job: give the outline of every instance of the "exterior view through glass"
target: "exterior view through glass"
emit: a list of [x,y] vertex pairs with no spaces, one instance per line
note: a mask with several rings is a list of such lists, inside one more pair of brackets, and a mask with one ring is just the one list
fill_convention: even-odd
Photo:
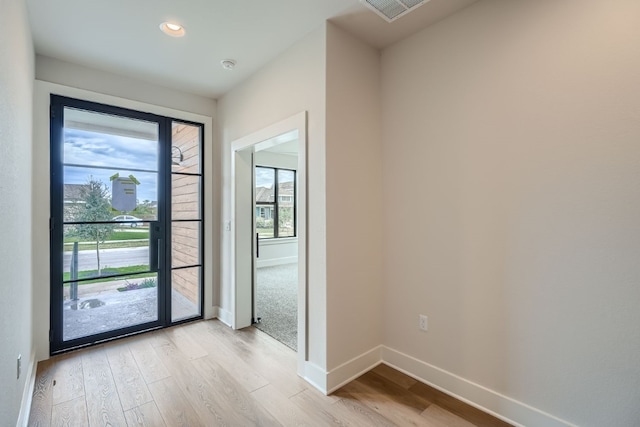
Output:
[[295,219],[296,211],[295,188],[296,172],[292,170],[259,166],[255,166],[255,207],[256,231],[260,239],[272,238],[295,237]]
[[201,290],[202,262],[201,255],[202,215],[201,190],[202,184],[201,155],[201,127],[174,121],[172,125],[172,155],[171,178],[172,193],[171,208],[172,213],[171,234],[171,281],[172,285],[171,298],[171,317],[173,321],[201,315]]
[[52,319],[51,354],[56,352],[143,330],[166,326],[174,322],[202,316],[202,181],[201,158],[202,125],[179,122],[168,118],[52,95],[51,158],[51,241]]

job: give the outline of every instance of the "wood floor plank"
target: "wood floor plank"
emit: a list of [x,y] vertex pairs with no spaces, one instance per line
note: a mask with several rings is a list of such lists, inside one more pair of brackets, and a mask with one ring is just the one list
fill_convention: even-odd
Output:
[[157,407],[155,402],[152,401],[124,412],[128,427],[158,427],[167,426]]
[[173,378],[169,377],[149,384],[149,388],[154,398],[154,401],[166,425],[172,427],[186,427],[205,426],[207,424],[197,416],[193,407],[184,395],[176,382]]
[[110,366],[103,347],[94,347],[82,352],[82,360],[89,426],[93,427],[110,425],[113,426],[125,426],[126,423],[118,394]]
[[184,354],[179,351],[172,343],[154,348],[163,360],[165,365],[180,388],[195,410],[201,420],[211,425],[248,425],[246,419],[240,414],[236,412],[233,407],[229,407],[225,405],[219,390],[215,389],[195,368],[191,363],[186,363]]
[[[342,396],[340,391],[346,391],[351,396],[369,407],[393,423],[403,426],[421,426],[425,425],[425,418],[421,417],[421,413],[428,405],[428,403],[418,404],[418,397],[387,380],[388,384],[385,384],[378,381],[374,382],[368,382],[365,377],[369,374],[365,374],[336,392],[337,396]],[[398,390],[403,390],[405,394],[398,393]]]
[[297,395],[303,394],[307,396],[307,398],[315,402],[315,404],[324,406],[331,405],[336,402],[340,400],[340,397],[333,395],[335,394],[327,395],[324,394],[314,387],[308,387],[307,389]]
[[64,355],[54,357],[55,363],[53,378],[53,395],[52,405],[55,405],[84,396],[84,380],[81,360],[72,354]]
[[124,411],[140,406],[153,400],[145,381],[131,352],[127,343],[114,343],[104,349],[105,350],[114,379],[120,400],[121,406]]
[[181,327],[173,327],[165,330],[166,335],[170,340],[190,361],[208,355],[207,351]]
[[419,382],[409,388],[410,391],[429,400],[434,404],[470,422],[478,427],[510,427],[511,425],[480,410],[450,396],[434,388]]
[[448,411],[447,411],[435,404],[432,404],[420,414],[431,423],[435,427],[475,427],[473,424],[454,414]]
[[370,371],[359,377],[355,382],[365,385],[371,389],[381,391],[383,391],[386,397],[406,407],[414,409],[418,413],[424,411],[432,402],[421,396],[411,392],[384,377],[380,376],[376,372]]
[[254,328],[236,331],[215,320],[181,325],[166,331],[157,331],[54,357],[38,365],[29,426],[67,425],[110,426],[209,426],[213,425],[248,426],[311,425],[359,426],[492,427],[504,427],[508,424],[384,365],[380,365],[327,397],[297,376],[297,353]]
[[254,398],[271,414],[284,426],[327,426],[326,421],[321,419],[315,414],[309,413],[289,400],[289,398],[281,394],[280,391],[270,384],[251,393]]
[[254,335],[258,341],[259,341],[268,349],[269,353],[280,360],[283,367],[287,369],[295,370],[297,367],[297,352],[293,350],[264,332],[254,327],[246,328],[247,335]]
[[342,399],[336,396],[325,396],[318,392],[314,393],[310,388],[288,399],[289,400],[327,425],[348,427],[346,426],[359,426],[371,424],[368,419],[360,417],[352,411],[346,410],[345,406],[335,404]]
[[390,420],[360,401],[343,389],[340,389],[338,394],[341,398],[331,408],[338,413],[341,411],[347,414],[344,418],[347,419],[353,419],[356,426],[386,427],[397,426],[393,423]]
[[147,384],[169,377],[170,375],[166,368],[152,346],[152,341],[140,337],[140,339],[129,342],[128,346],[132,354],[143,377]]
[[231,375],[211,358],[206,357],[197,359],[192,362],[201,375],[212,385],[212,387],[220,392],[226,406],[235,408],[235,411],[251,422],[249,425],[264,426],[276,426],[280,424],[260,405],[255,400]]
[[221,344],[227,346],[237,358],[243,361],[252,368],[287,397],[291,397],[308,388],[308,384],[297,375],[296,356],[294,351],[283,345],[275,349],[266,343],[269,343],[258,336],[263,333],[252,328],[245,328],[249,330],[235,331],[218,321],[209,321],[208,325],[215,333],[224,338],[220,340]]
[[88,425],[88,421],[86,403],[84,395],[74,399],[65,401],[61,403],[54,405],[52,411],[52,426],[78,427],[85,427]]
[[53,386],[53,366],[55,362],[52,358],[38,363],[30,413],[29,422],[29,426],[38,427],[50,427],[52,416]]
[[221,345],[215,334],[211,334],[211,328],[207,325],[211,322],[196,322],[187,328],[188,333],[201,338],[200,341],[201,346],[208,352],[208,357],[214,360],[224,368],[228,372],[244,387],[246,391],[250,392],[269,384],[267,380],[255,371],[252,366],[241,360],[230,351],[225,345]]
[[165,330],[154,331],[143,335],[141,337],[150,342],[153,347],[156,347],[170,343],[170,338],[166,335]]
[[381,363],[372,370],[372,371],[385,378],[395,383],[404,389],[408,389],[412,386],[418,382],[418,381],[390,367],[383,363]]

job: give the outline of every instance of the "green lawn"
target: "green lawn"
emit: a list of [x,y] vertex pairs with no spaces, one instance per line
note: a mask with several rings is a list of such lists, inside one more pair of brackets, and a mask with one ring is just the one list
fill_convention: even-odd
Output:
[[[116,230],[109,237],[106,241],[100,244],[100,249],[111,249],[133,247],[140,247],[149,246],[149,231],[147,230],[140,231]],[[79,246],[78,250],[95,250],[95,243],[81,242],[78,237],[69,236],[64,239],[65,250],[72,250],[73,246],[72,245],[75,241],[79,241]]]
[[[149,230],[139,231],[133,231],[117,230],[112,233],[106,240],[107,243],[110,240],[132,240],[149,239]],[[64,243],[72,243],[78,241],[78,237],[65,237]]]
[[109,240],[128,240],[145,239],[149,239],[149,230],[139,231],[125,231],[119,230],[113,232],[109,238]]

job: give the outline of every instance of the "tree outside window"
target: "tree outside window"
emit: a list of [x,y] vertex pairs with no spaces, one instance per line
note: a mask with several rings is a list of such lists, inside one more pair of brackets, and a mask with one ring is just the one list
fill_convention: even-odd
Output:
[[115,228],[115,224],[103,223],[98,223],[102,221],[110,221],[112,217],[111,203],[107,186],[100,180],[90,177],[85,185],[79,187],[79,193],[80,203],[75,203],[72,208],[73,221],[81,223],[75,225],[70,235],[95,244],[96,251],[98,275],[101,275],[100,246],[113,232]]

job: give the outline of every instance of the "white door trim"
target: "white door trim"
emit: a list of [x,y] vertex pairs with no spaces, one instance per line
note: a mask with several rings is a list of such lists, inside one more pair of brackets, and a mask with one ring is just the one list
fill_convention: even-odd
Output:
[[250,215],[238,211],[238,205],[243,203],[243,198],[247,198],[247,190],[243,193],[240,187],[247,179],[247,154],[253,152],[256,145],[294,130],[298,130],[297,207],[298,266],[298,374],[303,375],[308,350],[307,339],[307,185],[306,180],[307,112],[304,111],[232,142],[231,147],[231,199],[231,216],[232,220],[231,235],[231,249],[230,253],[232,261],[231,277],[232,291],[232,328],[238,329],[251,325],[251,302],[246,300],[246,296],[250,291],[251,282],[247,283],[247,271],[251,271],[253,258],[253,236],[250,230]]

